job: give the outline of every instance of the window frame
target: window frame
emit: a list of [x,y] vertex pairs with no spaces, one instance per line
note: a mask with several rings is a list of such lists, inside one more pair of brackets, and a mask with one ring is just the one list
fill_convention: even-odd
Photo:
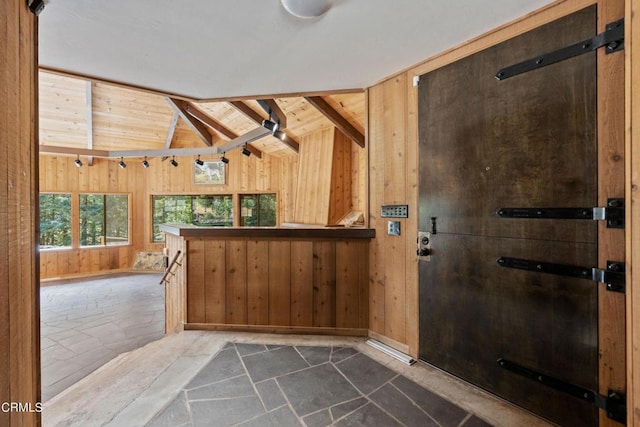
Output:
[[[131,246],[132,244],[132,212],[131,193],[109,192],[79,192],[77,195],[77,236],[75,241],[77,242],[77,248],[82,249],[109,248]],[[81,224],[81,197],[84,195],[95,195],[103,197],[103,207],[104,211],[103,215],[104,221],[103,240],[100,244],[92,245],[81,245],[81,238],[82,229]],[[106,201],[106,197],[111,195],[118,196],[127,196],[127,241],[122,243],[107,244],[107,240]]]
[[[279,221],[279,196],[277,192],[273,191],[261,191],[257,192],[245,192],[237,194],[237,203],[239,215],[238,216],[238,227],[246,228],[247,227],[263,227],[274,228],[278,227]],[[258,217],[259,219],[260,205],[259,198],[264,195],[273,195],[275,198],[275,223],[273,226],[255,225],[257,226],[245,225],[242,214],[242,201],[243,197],[248,196],[257,196],[258,202]]]

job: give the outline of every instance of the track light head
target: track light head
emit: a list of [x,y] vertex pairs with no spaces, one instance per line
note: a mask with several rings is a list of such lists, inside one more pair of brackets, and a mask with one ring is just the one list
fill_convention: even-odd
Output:
[[145,156],[144,161],[143,159],[142,166],[146,169],[147,167],[148,169],[150,165],[148,161],[147,160],[147,156]]
[[118,166],[123,169],[127,167],[126,163],[124,161],[122,156],[118,164]]
[[224,152],[222,156],[220,159],[220,160],[222,163],[227,164],[229,163],[229,159],[225,157]]
[[201,167],[205,164],[204,163],[200,158],[200,155],[198,155],[198,157],[194,162],[195,165],[199,167]]
[[79,168],[83,166],[83,162],[80,159],[78,154],[76,161],[75,159],[74,162],[75,166]]
[[248,149],[246,143],[242,150],[242,154],[248,157],[251,155],[251,151]]
[[175,156],[174,155],[171,161],[170,160],[170,165],[174,167],[177,167],[178,166],[178,162],[175,160]]

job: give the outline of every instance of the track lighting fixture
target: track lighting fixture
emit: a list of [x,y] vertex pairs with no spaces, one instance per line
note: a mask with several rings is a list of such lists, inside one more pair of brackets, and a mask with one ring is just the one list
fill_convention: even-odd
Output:
[[248,149],[246,143],[242,150],[242,154],[248,157],[251,155],[251,151]]
[[175,160],[175,156],[173,156],[172,160],[170,162],[171,166],[176,167],[178,166],[178,162]]
[[229,159],[225,157],[224,152],[222,156],[220,159],[221,162],[225,164],[228,164],[229,163]]
[[124,161],[122,156],[119,161],[118,166],[123,169],[127,167],[126,163]]
[[74,162],[75,166],[79,168],[83,166],[83,164],[79,157],[79,155],[78,155],[76,160],[74,160]]
[[148,169],[150,165],[148,161],[147,160],[147,156],[145,156],[144,161],[143,159],[142,166],[146,169],[147,167]]
[[198,155],[198,157],[194,162],[195,165],[199,167],[201,167],[205,164],[204,163],[200,158],[200,155]]

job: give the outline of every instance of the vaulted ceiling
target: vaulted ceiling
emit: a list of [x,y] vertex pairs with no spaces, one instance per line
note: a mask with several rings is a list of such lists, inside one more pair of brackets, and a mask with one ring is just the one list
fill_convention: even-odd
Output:
[[[175,99],[149,92],[41,71],[40,76],[40,143],[42,152],[108,156],[110,151],[174,149],[225,145],[228,141],[260,127],[260,121],[269,118],[265,109],[255,100],[236,100],[213,102],[198,102]],[[335,126],[336,122],[331,120],[330,112],[336,113],[344,126],[352,128],[354,143],[363,143],[365,117],[364,92],[359,92],[307,97],[284,97],[271,100],[285,120],[278,136],[266,136],[250,143],[254,149],[277,157],[296,155],[299,138],[309,133]],[[359,133],[361,141],[356,141]]]
[[364,89],[405,68],[548,4],[552,0],[494,0],[489,3],[475,0],[329,0],[333,7],[318,19],[299,19],[288,14],[278,0],[226,0],[204,1],[146,0],[48,0],[39,20],[40,102],[40,151],[111,155],[126,149],[144,150],[177,149],[192,147],[229,147],[239,136],[264,131],[260,124],[263,119],[281,117],[280,130],[250,143],[254,152],[280,156],[295,155],[300,137],[320,129],[337,125],[358,145],[364,145],[365,117]]

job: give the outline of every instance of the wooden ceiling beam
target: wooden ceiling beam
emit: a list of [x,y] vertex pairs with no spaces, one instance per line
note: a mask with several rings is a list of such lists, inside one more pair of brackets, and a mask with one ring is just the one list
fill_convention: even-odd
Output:
[[164,97],[169,104],[179,115],[198,137],[208,146],[213,146],[213,137],[204,124],[187,112],[186,107],[187,102],[179,99],[168,97]]
[[244,115],[255,123],[261,125],[264,119],[259,113],[254,110],[247,104],[243,101],[229,101],[229,104],[238,111]]
[[285,129],[287,126],[287,118],[285,114],[281,109],[273,98],[267,99],[258,99],[257,101],[261,106],[270,116],[270,119],[274,120],[271,116],[275,116],[279,125],[279,129]]
[[246,146],[247,150],[251,152],[251,154],[257,157],[258,158],[262,159],[262,154],[261,150],[260,150],[255,147],[251,145],[247,144]]
[[188,102],[183,102],[183,104],[187,113],[201,122],[210,127],[221,135],[226,139],[230,140],[235,138],[239,135],[233,131],[225,126],[220,122],[203,111],[199,109],[194,105]]
[[359,131],[345,118],[341,114],[328,104],[326,100],[320,96],[309,96],[304,98],[328,119],[341,131],[355,143],[364,148],[365,146],[365,136]]
[[[255,123],[261,125],[264,119],[261,115],[251,108],[249,105],[242,101],[229,101],[229,104],[244,115]],[[297,153],[299,152],[299,144],[297,140],[284,132],[280,130],[275,132],[273,136],[284,143],[287,146]]]

